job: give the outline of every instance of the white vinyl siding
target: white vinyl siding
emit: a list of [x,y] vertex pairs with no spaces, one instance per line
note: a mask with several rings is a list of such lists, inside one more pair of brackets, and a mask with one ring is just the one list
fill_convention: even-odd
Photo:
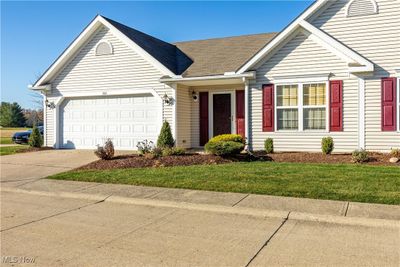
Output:
[[[163,75],[159,70],[111,33],[106,27],[102,27],[96,31],[86,44],[79,50],[73,58],[56,76],[51,82],[52,88],[51,97],[56,97],[68,93],[74,92],[81,93],[97,91],[101,94],[110,92],[113,90],[119,90],[128,89],[134,92],[134,90],[155,90],[161,98],[166,92],[169,97],[173,97],[173,89],[166,85],[160,83],[159,80]],[[113,54],[108,55],[96,56],[95,50],[97,44],[102,41],[111,43],[113,50]],[[163,112],[164,119],[168,120],[173,128],[172,109],[173,106],[165,105]],[[53,139],[53,132],[48,122],[47,129],[48,140]],[[48,144],[50,145],[54,144],[54,140]]]
[[365,112],[366,150],[387,151],[394,147],[400,147],[400,133],[395,131],[391,132],[381,131],[381,78],[386,77],[393,77],[395,74],[395,67],[400,65],[400,0],[381,0],[377,1],[379,10],[378,14],[366,16],[346,17],[346,8],[347,0],[337,0],[316,18],[310,20],[313,25],[321,29],[375,64],[375,69],[373,77],[365,77],[365,99],[366,103],[365,108]]
[[[250,120],[252,149],[257,150],[263,149],[264,140],[269,137],[274,138],[274,146],[277,151],[312,151],[317,152],[321,151],[321,139],[326,136],[333,137],[335,144],[335,152],[348,152],[358,148],[358,82],[357,78],[349,77],[347,64],[331,52],[313,41],[312,39],[300,32],[293,39],[289,41],[272,56],[259,66],[256,70],[256,81],[252,81],[250,85],[250,97],[251,107]],[[332,73],[331,80],[343,80],[343,132],[329,132],[325,130],[287,131],[262,132],[262,84],[271,83],[272,77],[290,77],[298,75],[305,76]]]
[[179,147],[188,148],[192,147],[192,136],[191,131],[192,125],[191,120],[192,104],[193,100],[191,94],[191,92],[187,86],[179,85],[177,89],[177,97],[176,101],[177,109],[177,136],[176,145]]

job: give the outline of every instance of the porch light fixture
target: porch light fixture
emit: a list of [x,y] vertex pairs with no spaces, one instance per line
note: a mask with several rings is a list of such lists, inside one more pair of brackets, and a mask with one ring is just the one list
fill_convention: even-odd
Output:
[[164,103],[164,104],[168,105],[172,105],[173,101],[172,97],[170,97],[165,93],[163,97],[162,98],[162,99]]
[[198,94],[194,91],[192,91],[192,98],[194,102],[197,102],[199,97],[198,98]]
[[45,103],[48,108],[53,109],[56,107],[54,103],[55,102],[50,102],[46,99]]

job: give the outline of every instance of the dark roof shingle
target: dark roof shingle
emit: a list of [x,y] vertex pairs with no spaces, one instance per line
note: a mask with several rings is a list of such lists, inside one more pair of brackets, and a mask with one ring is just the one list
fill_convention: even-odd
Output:
[[191,77],[211,75],[217,75],[236,71],[248,60],[270,41],[272,40],[276,33],[267,33],[230,37],[180,42],[172,44],[168,43],[122,24],[108,18],[102,17],[151,55],[172,72],[177,75],[181,75],[187,77]]

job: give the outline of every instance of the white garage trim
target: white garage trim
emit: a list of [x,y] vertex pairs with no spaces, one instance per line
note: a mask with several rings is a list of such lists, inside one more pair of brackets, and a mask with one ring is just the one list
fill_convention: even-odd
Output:
[[65,99],[72,100],[77,98],[104,97],[122,97],[140,95],[146,94],[150,94],[156,99],[157,105],[160,110],[159,119],[158,125],[161,127],[163,119],[162,116],[162,99],[159,95],[155,90],[151,88],[145,89],[126,89],[107,91],[106,92],[100,91],[84,91],[70,92],[64,93],[62,97],[57,98],[54,102],[55,106],[54,119],[54,132],[55,148],[61,148],[61,116],[60,108]]

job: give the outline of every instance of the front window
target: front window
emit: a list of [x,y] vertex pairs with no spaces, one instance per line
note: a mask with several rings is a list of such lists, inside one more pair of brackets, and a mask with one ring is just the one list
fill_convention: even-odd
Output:
[[278,85],[276,88],[276,102],[277,130],[323,130],[327,128],[327,121],[326,117],[327,108],[326,83],[298,83],[300,84],[282,85]]
[[326,106],[325,108],[326,102],[326,83],[321,83],[317,84],[303,84],[303,125],[305,130],[322,130],[326,128]]
[[298,85],[282,85],[277,87],[277,117],[278,115],[277,128],[280,130],[298,130]]

